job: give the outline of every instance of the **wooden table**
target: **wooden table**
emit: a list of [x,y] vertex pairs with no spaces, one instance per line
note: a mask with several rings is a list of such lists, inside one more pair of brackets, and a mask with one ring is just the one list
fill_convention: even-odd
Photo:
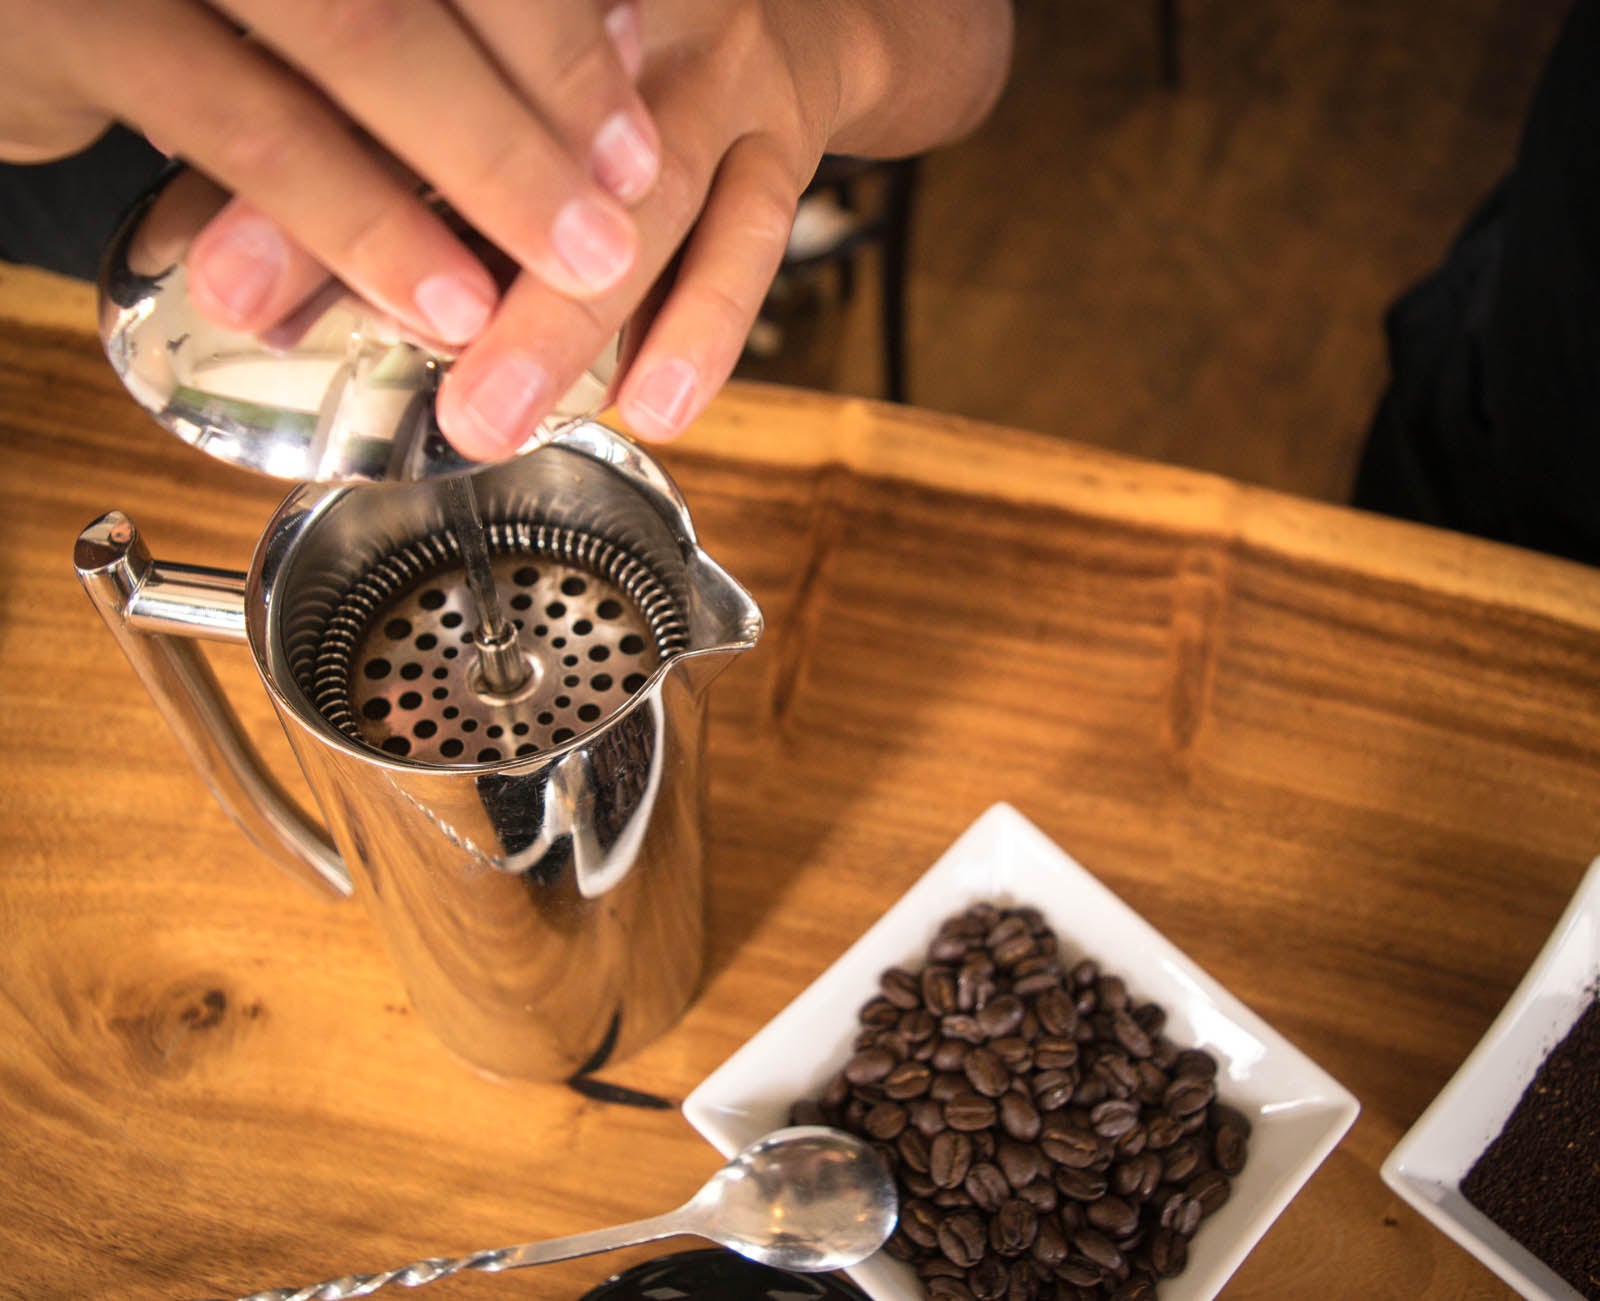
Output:
[[[794,392],[734,387],[666,457],[711,551],[754,590],[769,619],[765,641],[715,687],[710,739],[710,960],[701,995],[677,1028],[603,1078],[677,1101],[841,952],[991,802],[1009,800],[1362,1099],[1361,1120],[1236,1275],[1228,1297],[1464,1297],[1504,1295],[1492,1277],[1388,1194],[1377,1167],[1481,1034],[1539,947],[1600,842],[1600,574],[1539,557],[948,417]],[[362,912],[321,902],[277,873],[211,802],[75,584],[69,557],[79,527],[111,506],[130,512],[160,557],[242,568],[281,488],[211,463],[160,431],[128,401],[84,329],[84,300],[9,277],[0,325],[0,876],[0,1296],[163,1298],[230,1292],[598,1226],[655,1211],[688,1195],[719,1161],[676,1111],[605,1105],[559,1085],[490,1083],[456,1062],[418,1024]],[[492,1280],[451,1279],[433,1297],[573,1297],[650,1249]],[[243,651],[212,655],[248,726],[287,775],[287,750]]]

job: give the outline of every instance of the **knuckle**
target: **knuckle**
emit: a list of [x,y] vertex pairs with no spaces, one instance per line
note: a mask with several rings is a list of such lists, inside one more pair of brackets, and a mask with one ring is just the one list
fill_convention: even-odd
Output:
[[403,28],[414,7],[405,0],[326,0],[323,4],[311,7],[314,40],[323,48],[332,53],[358,57],[392,41],[395,34]]
[[545,85],[540,88],[541,97],[548,97],[559,114],[565,105],[601,106],[597,117],[603,117],[608,109],[623,99],[623,77],[608,41],[591,40],[566,51],[554,61],[554,68]]
[[285,179],[293,172],[302,141],[315,127],[306,116],[291,109],[272,114],[252,115],[226,123],[216,136],[217,166],[224,179],[248,177],[259,183]]

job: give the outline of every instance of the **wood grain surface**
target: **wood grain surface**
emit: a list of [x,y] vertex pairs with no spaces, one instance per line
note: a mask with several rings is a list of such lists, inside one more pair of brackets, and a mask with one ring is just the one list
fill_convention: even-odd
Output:
[[[1495,1297],[1505,1290],[1383,1188],[1377,1166],[1490,1023],[1600,846],[1600,575],[1574,566],[1000,428],[785,390],[736,387],[665,457],[712,553],[753,590],[769,619],[765,640],[715,687],[710,732],[710,961],[702,992],[679,1026],[602,1078],[677,1101],[832,961],[989,803],[1010,801],[1362,1100],[1361,1120],[1240,1269],[1227,1297]],[[77,587],[69,557],[78,529],[107,508],[127,510],[162,558],[242,568],[282,488],[211,463],[156,428],[124,395],[70,302],[53,314],[24,295],[0,310],[0,1062],[0,1296],[36,1299],[217,1296],[599,1226],[657,1211],[689,1195],[719,1161],[676,1111],[607,1106],[562,1086],[495,1082],[463,1068],[420,1027],[360,909],[323,903],[276,872],[212,803]],[[451,1279],[434,1297],[572,1297],[656,1247],[499,1278]],[[243,651],[211,655],[247,725],[286,777],[288,751]]]

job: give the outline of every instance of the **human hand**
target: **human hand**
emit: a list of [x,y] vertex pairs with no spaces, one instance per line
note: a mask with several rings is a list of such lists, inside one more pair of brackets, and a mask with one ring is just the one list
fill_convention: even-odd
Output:
[[110,6],[87,0],[0,0],[8,38],[0,53],[0,157],[30,162],[81,149],[115,118],[131,123],[239,196],[200,236],[190,256],[191,288],[201,309],[224,325],[257,331],[277,322],[331,274],[428,338],[464,345],[489,321],[499,295],[490,275],[419,196],[417,178],[449,199],[463,218],[554,292],[575,300],[604,292],[628,274],[638,254],[638,232],[625,207],[653,186],[660,154],[655,126],[631,80],[639,66],[637,11],[630,0],[606,11],[599,0],[536,6],[482,0],[127,0]]

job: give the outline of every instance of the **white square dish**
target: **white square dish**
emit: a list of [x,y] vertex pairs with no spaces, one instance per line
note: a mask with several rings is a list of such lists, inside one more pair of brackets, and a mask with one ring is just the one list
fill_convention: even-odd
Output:
[[1461,1067],[1389,1155],[1380,1171],[1385,1182],[1409,1204],[1523,1295],[1541,1301],[1582,1301],[1579,1293],[1466,1199],[1459,1184],[1489,1144],[1498,1136],[1547,1055],[1568,1033],[1595,994],[1595,983],[1600,977],[1600,859],[1589,868],[1557,926],[1508,1002]]
[[[927,946],[943,919],[982,899],[1038,908],[1070,953],[1096,958],[1108,973],[1123,976],[1133,997],[1159,1003],[1168,1013],[1166,1033],[1176,1044],[1205,1048],[1218,1060],[1218,1096],[1247,1116],[1253,1125],[1249,1156],[1227,1203],[1212,1215],[1191,1242],[1186,1271],[1161,1286],[1163,1301],[1201,1301],[1213,1297],[1354,1121],[1359,1108],[1354,1097],[1223,988],[1010,806],[989,808],[915,885],[824,973],[699,1086],[683,1104],[689,1121],[724,1154],[732,1154],[763,1134],[786,1124],[793,1101],[817,1096],[850,1055],[860,1007],[877,991],[880,974],[891,966],[921,967]],[[849,1274],[876,1301],[915,1301],[923,1291],[912,1270],[881,1252]]]

